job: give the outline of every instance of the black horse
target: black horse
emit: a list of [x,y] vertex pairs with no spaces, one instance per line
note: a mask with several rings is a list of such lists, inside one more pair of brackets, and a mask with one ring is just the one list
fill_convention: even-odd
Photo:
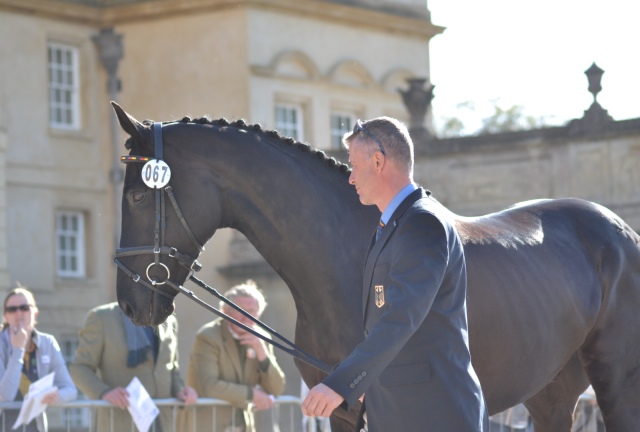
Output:
[[[640,419],[640,238],[624,221],[602,206],[573,198],[523,203],[498,213],[476,218],[454,216],[465,248],[468,276],[468,315],[472,361],[481,383],[491,415],[524,401],[533,418],[536,432],[571,430],[573,410],[580,394],[592,383],[609,432],[639,430]],[[200,244],[204,244],[218,228],[230,227],[241,231],[289,286],[297,308],[296,343],[331,366],[340,362],[363,338],[361,310],[362,270],[365,251],[380,215],[375,206],[361,206],[354,188],[347,183],[349,168],[302,143],[242,122],[186,118],[163,125],[164,157],[173,172],[170,185],[188,223]],[[155,195],[141,180],[141,165],[127,165],[123,199],[121,247],[153,244]],[[118,271],[117,296],[123,311],[138,325],[159,325],[175,310],[173,301],[151,291]],[[154,139],[149,122],[139,123],[114,104],[121,126],[131,137],[125,144],[132,154],[154,156]],[[195,257],[199,252],[188,237],[172,209],[167,211],[166,244]],[[356,414],[337,409],[332,417],[332,431],[352,431]],[[149,254],[121,259],[128,267],[142,276],[151,259]],[[323,379],[323,374],[298,361],[298,368],[310,388]],[[174,281],[183,283],[189,274],[173,260],[163,256]]]

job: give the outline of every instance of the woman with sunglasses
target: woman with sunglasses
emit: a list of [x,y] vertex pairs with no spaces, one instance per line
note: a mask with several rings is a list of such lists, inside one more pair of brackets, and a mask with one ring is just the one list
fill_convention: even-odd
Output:
[[[59,389],[42,400],[44,404],[62,403],[76,398],[77,390],[71,379],[58,345],[53,335],[38,332],[35,327],[38,310],[32,293],[24,288],[15,288],[8,293],[4,301],[4,313],[0,336],[0,401],[18,401],[23,400],[29,389],[30,384],[54,371],[54,385]],[[25,430],[29,432],[47,432],[46,415],[43,413],[26,426]],[[19,410],[5,410],[4,424],[10,429],[19,415]]]

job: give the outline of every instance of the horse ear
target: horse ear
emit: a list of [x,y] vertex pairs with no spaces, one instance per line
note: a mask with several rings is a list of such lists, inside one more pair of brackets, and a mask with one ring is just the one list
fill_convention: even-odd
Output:
[[139,122],[134,118],[127,113],[116,102],[110,101],[114,109],[119,122],[124,131],[128,133],[133,139],[139,143],[143,143],[143,133],[146,127]]

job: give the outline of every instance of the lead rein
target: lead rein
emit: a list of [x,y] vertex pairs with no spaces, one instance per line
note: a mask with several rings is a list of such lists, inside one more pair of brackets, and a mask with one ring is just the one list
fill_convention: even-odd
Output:
[[182,286],[169,280],[166,281],[168,285],[185,295],[208,310],[266,342],[297,358],[307,364],[327,374],[331,373],[332,369],[320,360],[302,350],[294,344],[255,318],[226,298],[200,280],[192,276],[190,279],[213,295],[240,312],[249,318],[268,332],[274,335],[293,348],[293,349],[288,348],[279,343],[274,341],[260,333],[241,323],[228,315],[205,302],[196,296],[193,292],[188,290]]
[[254,317],[221,294],[214,288],[209,286],[201,280],[192,275],[190,278],[191,281],[219,299],[251,320],[267,332],[276,337],[303,355],[314,359],[316,358],[309,354],[268,326],[258,319]]

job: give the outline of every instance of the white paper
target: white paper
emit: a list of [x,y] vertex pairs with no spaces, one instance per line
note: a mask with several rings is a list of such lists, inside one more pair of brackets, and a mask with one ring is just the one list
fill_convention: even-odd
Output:
[[125,388],[130,395],[128,399],[129,403],[128,410],[132,417],[135,424],[140,432],[148,432],[149,428],[159,413],[159,410],[154,403],[146,390],[137,377],[134,377],[130,384]]
[[12,428],[14,430],[24,424],[28,424],[36,417],[46,410],[47,405],[42,403],[42,400],[48,395],[57,391],[57,387],[53,386],[55,372],[51,372],[50,374],[32,383],[27,394],[24,398],[20,412],[16,421]]

